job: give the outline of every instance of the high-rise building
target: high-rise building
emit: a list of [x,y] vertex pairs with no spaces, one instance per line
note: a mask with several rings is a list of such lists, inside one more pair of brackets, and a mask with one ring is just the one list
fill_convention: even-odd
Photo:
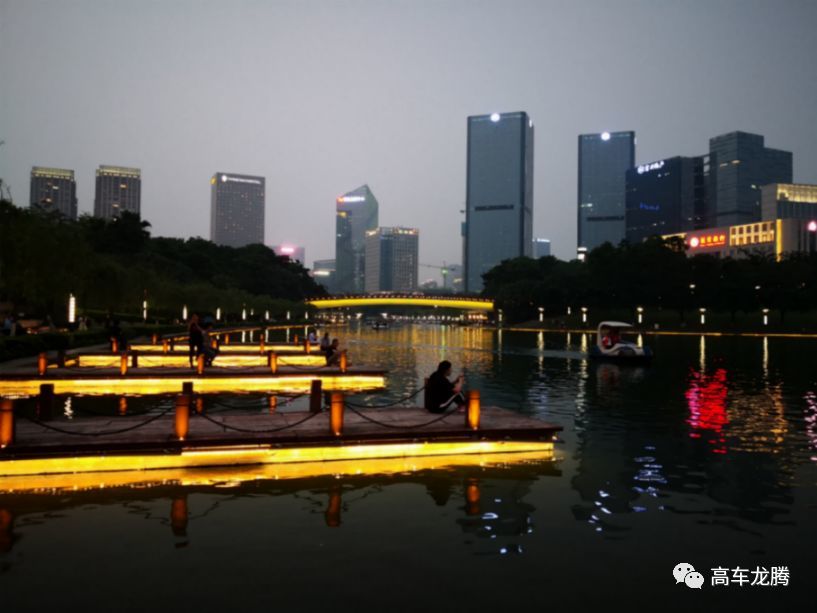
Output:
[[534,124],[525,111],[468,117],[466,211],[464,251],[465,292],[480,292],[483,287],[482,275],[506,259],[532,255]]
[[413,228],[393,227],[380,227],[366,232],[365,253],[365,291],[369,293],[386,291],[409,292],[416,290],[418,285],[418,261],[419,231]]
[[218,172],[211,177],[211,241],[221,245],[233,247],[240,247],[264,242],[265,204],[265,177]]
[[312,275],[316,282],[324,286],[328,293],[332,293],[336,291],[335,287],[336,265],[334,259],[327,259],[323,260],[315,260],[313,264]]
[[32,208],[46,213],[55,212],[69,219],[75,220],[77,216],[76,182],[73,170],[42,167],[33,167],[31,173],[30,196],[30,203]]
[[456,264],[446,266],[446,274],[443,275],[443,288],[451,291],[455,293],[463,291],[463,269],[462,265]]
[[305,248],[300,246],[296,246],[289,244],[282,244],[280,245],[275,245],[271,246],[276,255],[286,257],[293,262],[305,263]]
[[141,214],[141,169],[113,166],[100,165],[96,172],[96,179],[94,209],[94,216],[109,219],[117,218],[124,211],[139,215]]
[[738,131],[710,138],[710,195],[713,217],[708,225],[715,226],[724,226],[756,222],[761,219],[761,187],[769,183],[792,183],[792,153],[764,147],[764,136]]
[[691,157],[678,156],[641,165],[626,172],[626,239],[632,243],[640,242],[649,237],[683,232],[707,227],[707,181],[708,163],[705,156]]
[[353,294],[363,292],[365,285],[365,254],[366,232],[378,227],[378,203],[367,184],[360,187],[337,198],[336,203],[336,269],[335,286],[337,292]]
[[625,176],[627,171],[635,165],[635,132],[630,131],[578,135],[578,236],[577,247],[590,250],[606,242],[617,245],[625,238]]
[[761,187],[761,221],[768,221],[778,219],[788,219],[817,220],[817,185],[801,184],[790,184],[774,183]]
[[533,258],[537,259],[551,255],[551,242],[549,239],[541,238],[533,238]]

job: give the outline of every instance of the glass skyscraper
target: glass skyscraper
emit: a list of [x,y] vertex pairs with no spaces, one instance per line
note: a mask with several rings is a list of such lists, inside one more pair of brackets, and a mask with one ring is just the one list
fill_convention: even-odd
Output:
[[94,208],[94,216],[108,219],[118,218],[122,211],[126,211],[140,216],[141,190],[141,169],[101,165],[96,172],[96,184]]
[[264,242],[265,206],[265,177],[225,173],[216,173],[211,178],[211,240],[217,244],[233,247],[240,247]]
[[76,220],[77,216],[76,182],[73,170],[41,167],[33,167],[31,173],[30,196],[30,203],[32,208],[48,213],[56,212],[68,219]]
[[413,292],[418,286],[418,261],[419,231],[413,228],[393,227],[380,227],[366,232],[365,259],[365,289],[367,293],[387,291],[402,292]]
[[709,225],[724,226],[755,222],[761,220],[761,186],[773,183],[792,183],[792,153],[764,147],[764,136],[743,132],[733,132],[710,139],[710,197],[712,201],[714,218]]
[[364,292],[365,282],[365,253],[366,231],[375,229],[378,225],[378,203],[368,186],[364,185],[337,198],[336,203],[336,251],[335,292],[355,294]]
[[635,165],[635,132],[630,131],[578,135],[578,236],[577,247],[591,250],[605,242],[617,245],[625,238],[625,173]]
[[483,287],[482,275],[504,260],[532,254],[533,178],[534,131],[532,120],[524,111],[468,117],[466,208],[466,219],[464,229],[464,283],[466,292],[480,292]]

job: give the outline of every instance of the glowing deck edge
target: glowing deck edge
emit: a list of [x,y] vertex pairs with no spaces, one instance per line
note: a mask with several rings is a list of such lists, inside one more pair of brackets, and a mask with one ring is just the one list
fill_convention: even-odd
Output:
[[[189,359],[188,355],[174,354],[149,353],[138,357],[138,368],[171,367],[189,367]],[[217,357],[213,363],[213,368],[232,367],[267,366],[267,356],[261,353],[244,355],[232,354],[228,353]],[[102,355],[80,355],[78,368],[119,368],[121,360],[118,354]],[[318,355],[294,354],[278,355],[278,366],[285,366],[289,365],[322,367],[326,365],[325,357]],[[48,368],[58,368],[55,364]]]
[[323,309],[362,306],[419,306],[451,308],[469,310],[478,310],[493,311],[495,302],[488,300],[473,300],[463,299],[459,300],[451,299],[427,298],[372,297],[370,298],[353,298],[319,299],[306,302],[316,308]]
[[[260,343],[248,344],[227,344],[221,343],[219,347],[219,353],[249,353],[256,352],[260,354],[264,354],[269,351],[281,354],[304,354],[305,350],[303,344],[265,344],[262,349]],[[155,345],[149,344],[130,345],[130,351],[138,351],[145,354],[164,353],[164,347],[160,344]],[[186,342],[180,341],[176,343],[175,353],[187,355],[187,346]],[[316,354],[321,352],[319,345],[312,345],[309,352]]]
[[[0,460],[0,477],[11,477],[83,473],[105,473],[121,471],[148,471],[152,470],[259,465],[287,466],[292,465],[320,465],[321,473],[332,473],[336,462],[363,462],[375,460],[395,460],[410,463],[413,459],[440,456],[460,456],[525,453],[553,453],[552,441],[465,441],[461,442],[428,442],[358,445],[343,445],[327,447],[286,448],[277,449],[266,446],[250,446],[213,449],[185,450],[181,454],[163,455],[103,455],[37,459]],[[1,492],[13,485],[4,481],[0,485]]]
[[59,379],[45,377],[25,380],[0,380],[0,395],[7,396],[37,395],[42,384],[54,384],[54,394],[86,394],[91,395],[114,394],[147,395],[179,392],[184,382],[192,382],[196,393],[285,391],[290,392],[309,392],[313,379],[321,379],[323,391],[348,391],[381,389],[385,387],[385,377],[381,375],[324,375],[313,373],[300,375],[283,375],[264,377],[200,377],[196,375],[155,378],[141,378]]

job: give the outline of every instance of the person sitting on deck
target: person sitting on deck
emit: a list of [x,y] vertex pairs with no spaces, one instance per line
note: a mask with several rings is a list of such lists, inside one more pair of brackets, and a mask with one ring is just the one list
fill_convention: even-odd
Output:
[[445,360],[440,362],[436,370],[428,379],[426,390],[426,400],[427,404],[426,408],[429,412],[436,413],[443,413],[452,403],[461,408],[465,405],[465,399],[462,390],[464,382],[464,376],[460,375],[453,383],[447,378],[451,375],[452,366],[449,361]]
[[311,346],[312,345],[316,344],[319,342],[317,333],[314,329],[310,329],[307,339]]
[[336,338],[332,340],[332,341],[329,347],[325,353],[327,366],[340,366],[340,360],[341,352],[339,348],[339,340]]
[[193,313],[190,318],[190,322],[188,327],[189,339],[189,363],[192,368],[193,366],[194,357],[197,357],[202,351],[203,339],[202,330],[199,324],[199,317],[197,313]]
[[331,346],[331,342],[329,332],[326,332],[322,338],[320,342],[320,351],[326,355]]
[[211,366],[218,353],[218,347],[216,343],[215,346],[212,338],[209,332],[212,326],[212,321],[205,321],[201,328],[202,341],[200,350],[205,358],[205,366]]

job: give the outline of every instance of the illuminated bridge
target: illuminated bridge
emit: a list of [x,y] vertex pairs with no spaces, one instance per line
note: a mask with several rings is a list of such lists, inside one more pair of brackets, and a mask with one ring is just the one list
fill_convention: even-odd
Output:
[[483,311],[492,311],[494,307],[494,300],[470,297],[417,295],[376,295],[344,296],[312,299],[305,302],[319,309],[334,309],[352,307],[381,306],[407,306],[430,307],[450,308],[468,311],[478,310]]

